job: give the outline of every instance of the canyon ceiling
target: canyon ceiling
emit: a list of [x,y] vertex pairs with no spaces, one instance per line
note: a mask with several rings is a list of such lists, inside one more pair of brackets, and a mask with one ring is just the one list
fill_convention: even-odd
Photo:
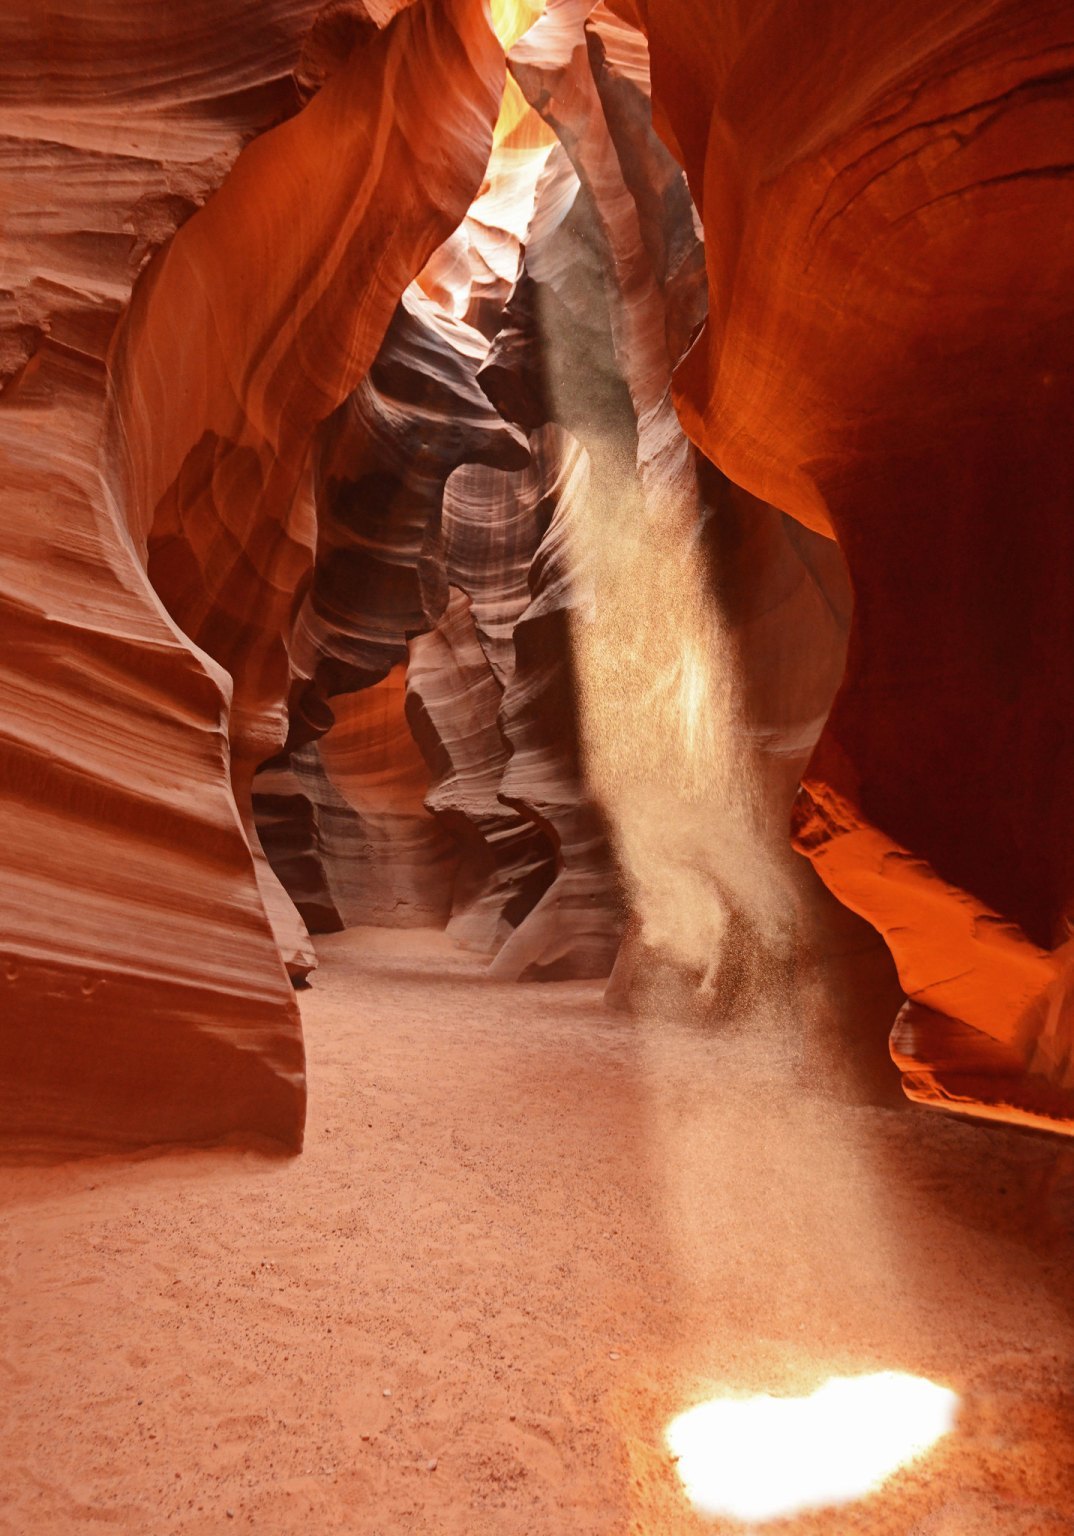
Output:
[[[316,972],[310,935],[356,924],[443,924],[503,981],[612,977],[608,1000],[622,1001],[661,954],[700,976],[710,923],[685,934],[651,859],[710,893],[727,941],[778,950],[734,839],[711,824],[696,764],[719,765],[737,831],[765,848],[794,921],[787,964],[831,963],[849,1011],[881,1020],[906,1091],[920,1102],[1069,1133],[1074,1124],[1074,465],[1069,445],[1074,389],[1074,15],[1066,0],[614,0],[501,0],[222,0],[167,8],[152,0],[10,0],[0,11],[0,794],[0,1098],[4,1141],[36,1154],[253,1135],[300,1147],[307,1091],[295,985]],[[651,791],[663,809],[655,834],[630,813]],[[867,988],[847,953],[874,955]]]

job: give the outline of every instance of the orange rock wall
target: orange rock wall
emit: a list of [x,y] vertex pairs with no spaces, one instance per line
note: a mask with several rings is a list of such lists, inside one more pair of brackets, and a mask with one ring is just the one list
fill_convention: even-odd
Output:
[[[280,955],[300,972],[309,962],[305,932],[260,855],[248,800],[254,766],[284,741],[288,621],[313,552],[307,458],[314,431],[368,369],[403,289],[470,204],[486,165],[503,84],[504,60],[479,0],[441,0],[409,9],[383,33],[372,32],[297,116],[298,98],[290,76],[312,8],[237,5],[210,13],[194,5],[161,26],[157,13],[103,4],[79,22],[36,5],[6,10],[0,57],[16,82],[5,100],[1,148],[14,168],[5,227],[4,359],[9,378],[0,406],[5,506],[0,523],[0,629],[6,698],[3,727],[3,1009],[0,1039],[4,1135],[22,1148],[82,1149],[248,1132],[300,1144],[305,1095],[299,1019]],[[201,201],[195,213],[129,292],[140,262]]]
[[444,920],[503,977],[595,976],[609,970],[622,923],[620,881],[581,761],[571,635],[600,598],[568,550],[592,480],[635,476],[639,502],[701,548],[740,660],[744,731],[757,740],[774,820],[794,805],[795,838],[834,895],[886,938],[907,997],[892,1038],[908,1091],[924,1101],[1065,1130],[1074,1125],[1074,816],[1065,787],[1074,764],[1074,472],[1065,446],[1074,396],[1072,272],[1074,25],[1060,0],[713,1],[557,0],[524,36],[533,7],[482,0],[260,0],[174,11],[92,0],[78,20],[50,0],[15,0],[0,19],[0,1101],[5,1137],[30,1153],[257,1134],[300,1145],[306,1087],[292,985],[314,962],[306,926]]
[[1074,1123],[1074,999],[1070,919],[1074,889],[1074,811],[1065,788],[1074,767],[1073,465],[1066,445],[1074,393],[1070,221],[1074,206],[1074,24],[1065,3],[901,0],[870,7],[843,0],[765,5],[719,0],[703,28],[688,0],[646,5],[657,116],[684,165],[705,226],[711,319],[677,376],[677,405],[693,439],[733,481],[841,544],[856,599],[845,678],[806,777],[796,819],[798,842],[834,892],[886,936],[908,998],[892,1041],[909,1093],[930,1103],[1064,1128]]

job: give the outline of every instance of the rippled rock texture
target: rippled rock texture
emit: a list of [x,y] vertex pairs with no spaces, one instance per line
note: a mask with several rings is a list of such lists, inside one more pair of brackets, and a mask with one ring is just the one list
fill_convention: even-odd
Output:
[[1068,5],[967,0],[941,7],[915,0],[868,8],[837,0],[807,7],[720,0],[706,29],[686,0],[640,6],[647,16],[659,120],[686,168],[705,231],[711,309],[706,331],[677,372],[677,404],[693,439],[733,481],[841,546],[855,599],[845,677],[805,778],[796,814],[797,840],[835,894],[885,935],[908,997],[892,1039],[911,1096],[953,1109],[1069,1129],[1074,1118],[1074,1001],[1070,917],[1074,892],[1074,807],[1066,790],[1074,763],[1074,623],[1072,463],[1066,444],[1074,391],[1069,222],[1074,204],[1073,29]]
[[315,963],[309,935],[355,923],[442,924],[502,979],[608,976],[622,999],[658,949],[719,1000],[747,950],[768,970],[832,961],[834,1014],[897,1020],[892,1048],[914,1098],[1061,1129],[1074,1123],[1072,956],[1074,617],[1071,515],[1070,127],[1074,48],[1068,5],[1000,0],[780,3],[593,0],[229,0],[214,9],[92,0],[80,12],[19,0],[0,18],[0,385],[0,770],[4,790],[0,1079],[5,1135],[23,1150],[50,1152],[257,1134],[298,1147],[304,1116],[303,1050],[292,990]]
[[466,212],[484,177],[503,88],[504,59],[479,0],[415,5],[382,32],[367,26],[345,61],[302,109],[292,74],[314,14],[302,5],[187,6],[162,23],[159,7],[100,4],[79,15],[37,4],[6,8],[0,49],[8,213],[3,246],[3,512],[0,518],[4,813],[2,1083],[4,1135],[24,1147],[87,1148],[258,1132],[293,1147],[301,1143],[305,1094],[300,1024],[284,962],[299,975],[313,961],[305,929],[260,852],[249,798],[254,767],[285,744],[293,610],[312,570],[315,536],[309,454],[317,430],[366,375],[406,286]]

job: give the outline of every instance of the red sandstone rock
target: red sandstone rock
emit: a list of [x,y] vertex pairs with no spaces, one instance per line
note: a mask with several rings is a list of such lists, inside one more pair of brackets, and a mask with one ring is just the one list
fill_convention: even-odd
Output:
[[589,495],[587,456],[567,434],[559,432],[561,458],[554,514],[528,574],[531,599],[514,627],[515,664],[501,704],[500,727],[513,751],[500,786],[500,798],[529,815],[552,835],[557,853],[557,877],[492,962],[489,973],[499,979],[561,979],[608,976],[612,968],[622,925],[620,884],[603,817],[593,800],[582,764],[577,691],[569,626],[593,598],[575,550],[569,547],[580,501]]
[[680,166],[657,135],[653,125],[648,49],[643,33],[601,3],[592,8],[585,26],[590,64],[622,174],[637,210],[639,232],[654,277],[663,294],[667,351],[673,363],[682,356],[704,320],[707,307],[704,254],[696,212]]
[[[678,548],[700,547],[739,662],[743,727],[764,770],[755,832],[778,834],[811,751],[796,837],[834,893],[888,938],[909,996],[892,1040],[911,1095],[975,1112],[1068,1128],[1074,1119],[1070,921],[1074,822],[1053,790],[1071,767],[1070,472],[1059,451],[1071,402],[1068,265],[1053,231],[1069,196],[1071,29],[1060,5],[903,0],[875,15],[834,0],[809,13],[718,0],[708,29],[685,0],[562,0],[519,42],[531,6],[495,8],[511,77],[478,0],[419,2],[383,31],[395,0],[226,6],[211,30],[197,7],[143,39],[120,7],[98,0],[85,33],[25,5],[8,14],[0,167],[52,178],[49,218],[17,181],[6,225],[0,315],[0,450],[10,505],[0,526],[5,717],[5,1014],[0,1060],[8,1134],[25,1145],[80,1148],[258,1130],[295,1145],[303,1113],[302,1043],[281,957],[297,976],[313,961],[304,924],[444,922],[503,978],[606,975],[619,938],[619,883],[582,761],[573,645],[603,599],[579,532],[588,460],[603,495]],[[848,1017],[892,996],[856,932],[806,889],[814,935],[851,954]],[[705,313],[698,225],[668,145],[681,159],[707,227],[712,320],[677,372],[679,412],[720,473],[693,454],[671,406],[670,377]],[[845,680],[825,734],[812,752],[843,663],[849,608],[840,544],[857,600]],[[671,604],[646,640],[663,660],[678,622]],[[653,33],[657,139],[639,20]]]
[[36,2],[7,8],[0,22],[0,151],[5,179],[0,344],[6,387],[0,399],[0,656],[5,704],[0,735],[2,812],[0,1084],[4,1141],[29,1150],[88,1150],[163,1139],[203,1139],[253,1129],[293,1145],[300,1140],[304,1111],[303,1059],[297,1011],[264,911],[227,780],[227,679],[219,667],[194,651],[162,608],[133,553],[101,444],[106,388],[104,354],[135,277],[150,255],[218,187],[245,141],[296,105],[289,76],[312,6],[235,4],[153,15],[102,2],[75,28],[69,13]]
[[304,717],[297,730],[316,734],[330,718],[324,711],[333,696],[378,680],[406,656],[407,636],[435,624],[446,602],[447,584],[440,545],[440,520],[445,481],[461,463],[516,469],[529,463],[530,451],[524,435],[497,414],[475,380],[488,343],[472,326],[446,313],[413,284],[397,310],[369,375],[326,424],[318,445],[316,474],[317,546],[315,567],[291,643],[292,662],[299,675],[311,679],[292,712]]
[[910,1095],[945,1107],[1070,1130],[1074,1122],[1070,925],[1074,872],[1074,817],[1063,789],[1074,766],[1074,603],[1069,424],[1074,386],[1070,246],[1061,234],[1074,194],[1070,99],[1074,43],[1069,6],[969,0],[941,8],[920,0],[869,8],[834,0],[807,9],[721,0],[707,29],[686,0],[646,5],[655,96],[704,217],[711,310],[708,328],[679,370],[677,403],[692,437],[731,479],[842,545],[856,599],[845,679],[807,774],[797,819],[797,840],[836,895],[886,936],[909,998],[892,1040]]
[[[372,363],[403,288],[467,206],[485,168],[502,79],[499,49],[476,2],[408,9],[389,29],[362,42],[301,114],[251,144],[213,201],[179,233],[136,294],[114,357],[119,437],[125,446],[130,524],[135,541],[147,540],[150,577],[173,618],[235,678],[230,727],[233,787],[251,845],[258,852],[251,802],[252,774],[284,743],[289,672],[287,641],[296,590],[308,570],[314,538],[308,497],[301,495],[313,431],[351,391]],[[304,949],[302,925],[262,859],[262,891],[285,955]],[[429,94],[436,78],[438,130],[423,153],[395,117],[397,105]],[[178,391],[188,404],[184,412],[168,411],[165,400]],[[239,270],[254,263],[258,282],[243,281]],[[367,283],[361,303],[353,301],[358,281]],[[445,160],[453,172],[449,188],[442,183]],[[359,89],[368,107],[353,110]],[[455,60],[445,80],[443,60]]]
[[[306,936],[259,853],[249,800],[253,769],[282,745],[293,596],[313,558],[306,461],[314,431],[368,369],[403,289],[470,203],[486,166],[504,67],[479,0],[416,6],[352,56],[299,115],[255,139],[227,172],[243,141],[298,104],[287,77],[309,9],[233,6],[207,17],[195,7],[142,39],[128,9],[102,4],[80,29],[34,5],[8,14],[2,68],[21,70],[4,106],[8,161],[17,149],[23,176],[62,171],[50,219],[19,213],[51,201],[25,180],[7,236],[4,368],[14,375],[3,396],[3,664],[14,709],[4,714],[4,1006],[0,1050],[5,1136],[23,1146],[80,1149],[258,1131],[297,1146],[304,1117],[304,1086],[298,1018],[277,945],[302,968]],[[108,339],[142,258],[218,187],[142,277],[109,355],[112,421],[103,433]],[[87,208],[105,228],[84,234]],[[410,132],[423,112],[429,131]]]
[[[412,284],[405,294],[368,376],[325,425],[318,442],[316,475],[317,547],[313,574],[289,646],[296,677],[291,690],[289,737],[297,779],[311,788],[314,804],[290,800],[284,827],[270,781],[278,766],[270,764],[257,779],[258,802],[278,852],[273,864],[302,911],[311,862],[328,862],[326,877],[351,921],[393,922],[388,861],[393,847],[337,799],[305,745],[329,728],[334,715],[357,707],[350,694],[378,683],[408,657],[407,639],[436,625],[448,597],[440,527],[445,482],[458,465],[524,466],[531,457],[525,436],[498,415],[474,379],[488,344],[479,333]],[[400,873],[407,890],[397,910],[411,922],[443,916],[450,906],[442,835],[421,808],[419,794],[414,817],[427,823],[424,836],[437,847],[435,887],[423,899],[411,874]],[[305,857],[297,866],[283,851],[302,845]],[[399,692],[399,729],[406,731]]]
[[666,303],[642,235],[638,209],[627,183],[593,75],[584,20],[593,7],[584,0],[572,0],[550,9],[511,52],[509,66],[527,98],[556,131],[587,196],[587,237],[595,241],[595,253],[608,307],[608,325],[618,373],[626,387],[633,410],[639,478],[647,494],[666,500],[690,480],[690,453],[668,396],[670,365]]
[[449,913],[456,860],[454,845],[423,806],[431,779],[406,717],[406,683],[404,666],[397,666],[381,683],[335,700],[336,722],[316,746],[330,785],[355,813],[353,826],[326,817],[325,855],[330,881],[346,926],[443,926]]
[[[322,728],[326,710],[353,707],[352,690],[366,688],[408,652],[408,716],[435,779],[425,803],[455,840],[459,857],[449,931],[458,941],[492,954],[514,933],[554,878],[558,835],[521,797],[509,806],[500,794],[512,747],[499,718],[502,694],[515,669],[514,629],[531,600],[530,569],[567,478],[562,434],[551,427],[535,433],[531,444],[492,407],[486,385],[487,339],[477,328],[502,308],[518,266],[521,239],[535,234],[534,197],[555,139],[515,88],[505,96],[486,182],[463,225],[433,256],[405,297],[367,379],[333,417],[322,435],[317,468],[318,544],[313,578],[291,647],[293,665],[310,680],[293,695],[291,741],[296,744]],[[309,901],[309,874],[320,861],[328,887],[338,891],[337,859],[364,834],[338,818],[312,777],[304,748],[291,758],[298,780],[311,784],[312,807],[293,799],[286,827],[280,820],[281,799],[270,794],[264,802],[283,877],[297,881],[296,900]],[[556,803],[592,815],[578,769],[560,775],[562,755],[578,752],[570,706],[529,750],[528,771],[542,798],[557,784]],[[554,974],[594,974],[610,966],[610,956],[596,951],[585,926],[557,935]],[[562,623],[536,665],[569,692],[568,634]],[[599,836],[591,839],[602,854],[589,871],[590,891],[611,891],[607,853]],[[352,854],[352,910],[365,865]],[[330,822],[339,833],[334,856],[326,859],[325,832]],[[375,921],[393,922],[391,905],[380,904]],[[581,846],[571,851],[576,879]]]
[[310,935],[341,931],[346,925],[340,911],[341,901],[329,876],[332,822],[354,823],[354,812],[330,785],[315,742],[307,745],[264,766],[255,777],[252,801],[260,842],[275,876],[290,897]]
[[510,750],[497,722],[504,690],[483,648],[473,618],[471,601],[455,588],[437,628],[413,640],[407,673],[408,715],[415,736],[435,777],[424,802],[454,840],[459,852],[459,866],[452,895],[452,915],[446,930],[461,946],[493,955],[526,917],[555,877],[554,842],[522,811],[499,798]]

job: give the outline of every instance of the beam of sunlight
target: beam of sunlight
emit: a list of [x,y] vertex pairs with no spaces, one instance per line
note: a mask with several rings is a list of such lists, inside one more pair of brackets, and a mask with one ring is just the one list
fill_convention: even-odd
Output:
[[891,1371],[853,1378],[831,1378],[808,1397],[795,1398],[712,1399],[675,1417],[665,1435],[690,1502],[702,1513],[756,1523],[860,1499],[910,1461],[922,1454],[951,1429],[958,1402],[956,1394],[923,1378]]
[[505,52],[509,51],[543,13],[545,8],[544,0],[492,0],[491,9],[493,28]]

